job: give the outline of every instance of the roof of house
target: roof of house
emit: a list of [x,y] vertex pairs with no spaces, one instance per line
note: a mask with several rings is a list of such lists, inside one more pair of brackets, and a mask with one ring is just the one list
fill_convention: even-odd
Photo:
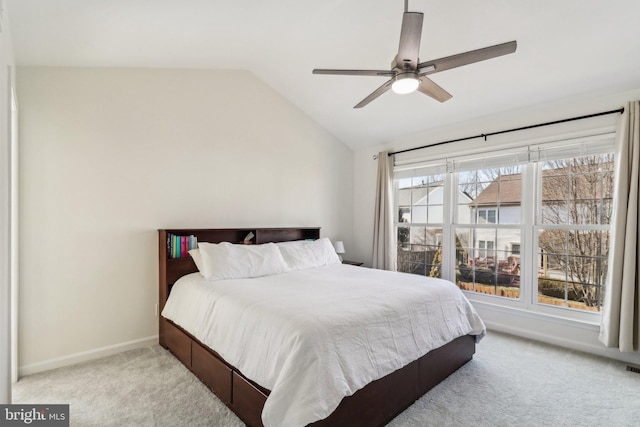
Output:
[[501,205],[521,205],[522,174],[513,174],[511,175],[503,175],[491,182],[477,197],[471,204],[475,206],[496,206],[499,200]]
[[[593,169],[594,165],[571,165],[571,174],[564,168],[547,169],[542,171],[542,198],[544,203],[554,203],[554,201],[563,201],[570,197],[576,199],[585,199],[591,197],[599,197],[603,194],[605,198],[610,198],[612,189],[603,188],[600,184],[591,182],[596,171]],[[498,206],[498,201],[501,206],[520,205],[522,197],[522,174],[501,175],[489,184],[470,205],[475,206]],[[606,162],[599,165],[596,173],[613,173],[613,162]],[[595,190],[599,194],[589,194]],[[576,193],[571,196],[570,191]]]

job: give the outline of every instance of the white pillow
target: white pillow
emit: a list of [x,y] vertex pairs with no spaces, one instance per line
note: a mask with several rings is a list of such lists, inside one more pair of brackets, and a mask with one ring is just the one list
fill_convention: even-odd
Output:
[[282,273],[289,270],[278,248],[272,243],[257,245],[232,244],[227,242],[216,244],[204,242],[199,242],[199,247],[202,258],[204,270],[200,270],[206,279],[211,280],[236,279],[257,277]]
[[291,270],[298,270],[319,267],[334,264],[340,264],[341,262],[331,242],[327,237],[312,241],[306,241],[306,240],[287,242],[276,243],[286,263]]
[[192,258],[198,270],[204,278],[205,276],[206,278],[205,271],[205,265],[202,259],[202,255],[199,250],[200,249],[196,248],[188,251],[189,254]]

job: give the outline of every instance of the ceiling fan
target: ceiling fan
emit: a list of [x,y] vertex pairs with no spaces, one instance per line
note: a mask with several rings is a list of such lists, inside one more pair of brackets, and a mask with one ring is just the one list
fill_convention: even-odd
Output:
[[397,93],[410,93],[416,90],[441,102],[447,101],[453,96],[426,76],[432,74],[515,52],[517,45],[516,41],[508,42],[429,61],[419,62],[419,51],[423,20],[423,13],[415,12],[408,12],[408,0],[405,0],[405,10],[403,16],[398,53],[392,62],[390,70],[353,70],[331,69],[314,69],[313,74],[353,75],[358,76],[381,76],[391,78],[354,107],[360,109],[390,89]]

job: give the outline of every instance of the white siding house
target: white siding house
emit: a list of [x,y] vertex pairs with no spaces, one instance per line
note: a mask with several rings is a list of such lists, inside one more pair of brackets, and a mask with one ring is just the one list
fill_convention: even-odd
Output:
[[501,227],[501,225],[509,225],[520,224],[522,212],[521,205],[522,182],[520,173],[511,175],[503,175],[497,178],[492,182],[469,204],[471,223],[482,225],[495,225],[488,228],[474,228],[475,234],[473,240],[474,258],[489,258],[499,261],[506,261],[508,257],[520,254],[520,228]]

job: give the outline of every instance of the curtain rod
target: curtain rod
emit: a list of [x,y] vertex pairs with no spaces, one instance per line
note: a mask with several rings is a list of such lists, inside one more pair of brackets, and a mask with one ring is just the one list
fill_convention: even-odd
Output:
[[440,142],[432,144],[406,149],[388,153],[388,156],[422,149],[451,143],[464,141],[483,137],[486,142],[487,137],[507,133],[525,130],[539,127],[552,125],[595,117],[617,113],[623,114],[624,108],[581,116],[543,123],[499,131],[462,138]]

